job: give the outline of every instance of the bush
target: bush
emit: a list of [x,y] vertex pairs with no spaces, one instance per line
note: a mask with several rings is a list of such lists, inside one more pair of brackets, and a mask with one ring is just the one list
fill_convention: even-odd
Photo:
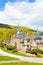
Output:
[[19,51],[18,50],[15,46],[7,46],[7,50],[13,50],[15,52]]
[[36,57],[37,56],[38,57],[42,57],[42,54],[41,53],[37,53]]
[[43,54],[43,50],[37,49],[32,49],[31,51],[27,50],[29,51],[26,51],[26,53],[29,53],[37,55],[37,53],[39,53]]
[[0,47],[2,47],[2,43],[0,43]]
[[15,47],[13,46],[7,46],[7,49],[10,50],[15,50]]
[[41,50],[40,53],[43,54],[43,50]]
[[17,52],[19,50],[16,48],[15,47],[14,52]]
[[5,44],[2,44],[2,48],[6,48],[8,50],[12,50],[16,52],[17,51],[19,50],[14,46],[9,46]]

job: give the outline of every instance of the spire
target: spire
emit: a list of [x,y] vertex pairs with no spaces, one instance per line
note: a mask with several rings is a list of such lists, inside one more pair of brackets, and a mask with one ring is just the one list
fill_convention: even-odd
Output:
[[38,28],[37,26],[36,34],[39,34]]
[[34,37],[34,40],[41,40],[41,37],[38,30],[38,26],[36,32],[36,33]]
[[20,32],[20,27],[18,23],[18,25],[17,34],[21,33]]

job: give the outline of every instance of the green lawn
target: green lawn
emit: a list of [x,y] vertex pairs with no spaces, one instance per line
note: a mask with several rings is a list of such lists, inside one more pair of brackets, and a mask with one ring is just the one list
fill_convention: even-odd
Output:
[[35,63],[24,62],[21,62],[17,63],[10,63],[0,64],[1,65],[43,65],[43,64]]
[[0,56],[0,61],[7,60],[18,60],[18,58],[14,58],[6,56]]
[[37,57],[35,56],[29,56],[25,54],[19,52],[15,52],[12,50],[6,50],[5,48],[1,48],[3,51],[13,54],[26,57]]

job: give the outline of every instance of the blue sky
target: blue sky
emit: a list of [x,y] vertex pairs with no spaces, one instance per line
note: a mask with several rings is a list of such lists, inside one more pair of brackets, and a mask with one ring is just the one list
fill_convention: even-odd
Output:
[[39,30],[43,30],[43,0],[0,0],[0,23],[8,24],[13,25],[18,25],[19,23],[20,26],[24,26],[29,27],[35,29],[36,29],[37,24],[39,29]]
[[0,0],[0,11],[3,11],[6,3],[9,1],[12,2],[18,2],[27,1],[31,3],[32,3],[36,0]]

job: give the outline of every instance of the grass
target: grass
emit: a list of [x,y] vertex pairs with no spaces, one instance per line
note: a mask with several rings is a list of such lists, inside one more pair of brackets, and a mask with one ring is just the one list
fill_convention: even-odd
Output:
[[18,58],[14,58],[6,56],[0,56],[0,61],[9,60],[18,60]]
[[1,48],[3,51],[13,54],[26,57],[37,57],[35,56],[31,56],[24,54],[20,52],[15,52],[12,50],[8,50],[4,48]]
[[35,63],[24,62],[21,62],[17,63],[10,63],[0,64],[1,65],[43,65],[43,64]]

